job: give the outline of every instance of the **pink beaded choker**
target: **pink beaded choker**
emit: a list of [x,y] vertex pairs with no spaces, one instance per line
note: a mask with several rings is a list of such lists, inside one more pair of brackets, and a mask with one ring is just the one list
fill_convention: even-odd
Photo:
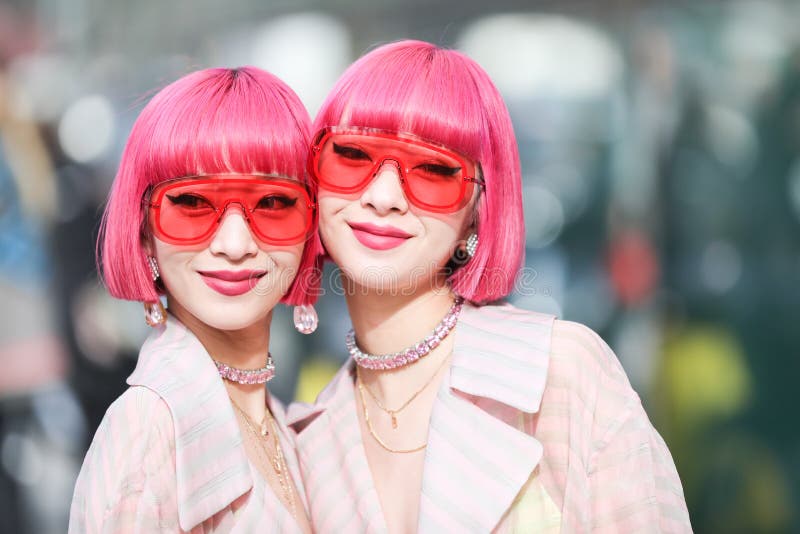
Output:
[[273,378],[275,374],[275,369],[271,354],[268,353],[268,358],[265,366],[259,369],[239,369],[218,361],[213,360],[218,370],[220,375],[223,379],[247,385],[252,384],[264,384]]
[[356,343],[354,329],[350,330],[346,337],[346,344],[348,351],[359,367],[374,370],[386,370],[395,369],[414,362],[427,355],[445,339],[455,326],[464,302],[463,297],[458,296],[447,313],[429,336],[412,346],[398,352],[377,355],[363,352]]

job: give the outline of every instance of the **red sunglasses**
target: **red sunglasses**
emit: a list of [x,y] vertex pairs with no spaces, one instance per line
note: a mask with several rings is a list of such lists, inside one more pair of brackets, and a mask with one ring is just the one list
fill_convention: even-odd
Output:
[[330,127],[320,131],[315,137],[309,157],[311,173],[322,187],[340,193],[349,194],[361,191],[373,180],[384,164],[391,163],[397,168],[403,189],[408,199],[418,207],[429,211],[446,213],[458,211],[467,203],[472,196],[475,184],[485,189],[485,182],[477,176],[477,167],[470,159],[448,149],[409,134],[354,127]]
[[193,245],[205,242],[213,236],[220,224],[227,209],[235,203],[239,206],[253,234],[263,242],[275,245],[289,245],[299,243],[306,238],[313,224],[316,207],[304,185],[282,177],[269,175],[226,175],[184,177],[163,182],[154,187],[146,201],[149,213],[149,223],[154,235],[163,241],[177,245]]

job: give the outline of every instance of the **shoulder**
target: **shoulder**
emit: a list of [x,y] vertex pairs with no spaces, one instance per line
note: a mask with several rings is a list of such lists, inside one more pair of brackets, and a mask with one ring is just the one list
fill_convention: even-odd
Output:
[[550,363],[546,398],[568,402],[575,417],[585,418],[582,426],[589,433],[586,437],[592,449],[601,448],[617,433],[622,425],[634,418],[640,419],[649,426],[649,421],[643,410],[639,396],[632,386],[616,354],[602,338],[589,327],[575,322],[556,320],[553,327]]
[[582,460],[574,463],[588,478],[594,525],[603,525],[603,530],[654,530],[666,532],[690,532],[691,528],[679,478],[667,446],[652,424],[616,355],[599,335],[584,325],[566,321],[555,321],[551,361],[552,376],[547,379],[554,388],[544,398],[550,404],[549,411],[554,411],[553,405],[566,401],[569,424],[564,426],[570,434],[560,436]]
[[169,407],[160,395],[147,387],[137,386],[131,386],[121,396],[110,405],[98,430],[97,435],[105,434],[110,432],[117,436],[126,435],[129,441],[137,441],[156,433],[174,441],[174,429],[172,416]]
[[599,334],[583,324],[561,320],[556,320],[553,325],[551,341],[551,356],[556,366],[570,367],[591,379],[608,381],[610,385],[616,382],[626,392],[630,387],[627,377],[616,355]]
[[[175,502],[174,432],[171,415],[166,404],[155,392],[143,387],[131,387],[110,406],[94,437],[77,479],[71,506],[69,532],[99,532],[129,530],[134,523],[141,524],[147,518],[162,517],[158,520],[166,523],[170,519],[157,510],[163,505],[170,510],[174,508],[169,504]],[[175,524],[178,518],[171,518]]]
[[151,474],[174,462],[175,440],[171,414],[165,402],[155,392],[143,387],[131,387],[122,394],[108,409],[93,439],[85,458],[75,489],[75,499],[102,496],[107,500],[113,500],[120,491],[128,491],[137,486],[141,486]]

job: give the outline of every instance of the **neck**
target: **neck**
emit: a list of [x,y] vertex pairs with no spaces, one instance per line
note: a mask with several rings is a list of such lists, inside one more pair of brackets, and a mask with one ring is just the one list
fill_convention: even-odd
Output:
[[[395,352],[417,343],[429,335],[447,313],[454,301],[455,295],[447,290],[431,290],[408,295],[389,295],[366,291],[355,291],[345,296],[359,347],[362,351],[378,354]],[[379,370],[359,369],[360,379],[391,405],[404,401],[408,394],[429,378],[449,355],[453,348],[454,331],[441,344],[420,360],[393,370]]]
[[358,344],[362,351],[377,354],[389,353],[400,350],[419,341],[431,333],[448,311],[455,299],[455,295],[447,289],[421,291],[410,295],[389,295],[378,292],[362,291],[356,290],[345,297]]
[[[245,328],[233,330],[224,330],[212,327],[204,323],[180,306],[170,302],[169,312],[181,321],[198,339],[213,359],[239,369],[255,369],[263,367],[267,360],[270,336],[269,330],[272,314],[271,310],[265,318]],[[226,388],[231,398],[257,421],[261,419],[266,401],[266,389],[264,384],[241,384],[224,380]]]

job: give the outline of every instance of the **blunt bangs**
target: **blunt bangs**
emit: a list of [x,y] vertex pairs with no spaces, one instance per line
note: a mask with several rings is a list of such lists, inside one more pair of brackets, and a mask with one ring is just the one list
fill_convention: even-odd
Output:
[[486,128],[485,111],[468,70],[464,68],[466,57],[456,52],[439,49],[423,42],[416,46],[399,46],[404,43],[394,43],[381,48],[357,60],[344,75],[332,92],[337,98],[327,100],[315,124],[315,131],[327,126],[355,126],[405,132],[448,147],[475,160],[481,159],[481,137]]
[[[237,69],[207,69],[189,74],[159,91],[143,109],[133,127],[124,151],[103,218],[97,248],[101,250],[103,279],[113,296],[129,300],[152,301],[159,296],[150,278],[141,239],[145,232],[143,198],[149,188],[170,179],[201,174],[247,173],[275,174],[296,179],[307,185],[306,164],[310,131],[310,117],[296,94],[278,78],[257,68],[245,67]],[[319,243],[314,224],[314,233],[306,244],[298,276],[283,301],[296,304],[314,302],[313,277],[305,271],[316,267]],[[312,199],[317,192],[312,188]]]
[[382,46],[366,54],[347,69],[324,102],[314,125],[315,132],[330,126],[357,126],[410,133],[457,151],[479,163],[487,187],[476,203],[477,232],[480,242],[475,256],[451,275],[449,281],[456,292],[477,304],[503,299],[511,293],[524,258],[524,228],[520,161],[509,113],[497,89],[483,69],[464,54],[419,41],[401,41]]
[[308,137],[307,113],[297,98],[280,80],[268,73],[250,68],[235,69],[211,69],[192,74],[167,87],[153,99],[143,111],[130,139],[139,141],[137,158],[142,180],[151,185],[173,178],[197,174],[232,173],[272,173],[303,180],[305,165],[305,151],[303,145]]

